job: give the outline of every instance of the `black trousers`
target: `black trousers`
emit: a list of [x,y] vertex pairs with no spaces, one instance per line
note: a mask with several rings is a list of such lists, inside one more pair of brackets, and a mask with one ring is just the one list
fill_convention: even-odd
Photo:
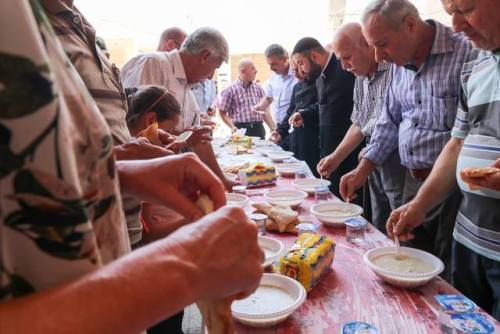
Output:
[[234,125],[239,129],[244,128],[248,129],[247,130],[245,135],[250,136],[255,136],[259,137],[262,139],[266,138],[265,137],[265,129],[262,123],[263,122],[235,122]]
[[491,259],[485,257],[466,247],[453,239],[452,256],[452,280],[453,286],[473,301],[496,319],[500,321],[500,263]]
[[182,327],[182,322],[184,311],[182,311],[156,324],[147,330],[147,334],[183,334]]

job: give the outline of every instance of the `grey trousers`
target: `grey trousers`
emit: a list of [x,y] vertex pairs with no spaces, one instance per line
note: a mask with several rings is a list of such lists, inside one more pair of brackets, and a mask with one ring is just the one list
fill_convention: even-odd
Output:
[[[451,253],[453,236],[452,235],[456,218],[462,199],[462,194],[457,186],[452,191],[445,196],[441,202],[437,203],[427,214],[423,224],[414,230],[415,239],[411,240],[407,244],[411,247],[417,248],[431,253],[438,257],[443,261],[445,268],[440,277],[451,283]],[[405,186],[403,196],[403,202],[406,203],[413,199],[423,183],[416,180],[408,172],[406,175]]]
[[403,204],[403,193],[407,169],[401,165],[398,150],[395,150],[384,163],[376,168],[370,175],[368,180],[369,186],[371,206],[371,219],[372,223],[377,229],[386,234],[385,224],[392,210],[396,209]]

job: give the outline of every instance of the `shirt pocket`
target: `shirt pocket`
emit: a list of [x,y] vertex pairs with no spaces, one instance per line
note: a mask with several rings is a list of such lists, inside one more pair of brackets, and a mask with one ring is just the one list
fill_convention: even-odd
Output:
[[422,109],[418,114],[417,120],[414,125],[419,128],[437,131],[451,131],[454,125],[458,106],[458,96],[453,96],[437,97],[428,95],[422,102]]

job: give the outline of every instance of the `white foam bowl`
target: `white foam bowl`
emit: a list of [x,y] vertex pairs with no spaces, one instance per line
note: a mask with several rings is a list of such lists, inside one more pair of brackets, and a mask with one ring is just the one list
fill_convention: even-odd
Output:
[[274,162],[280,162],[286,159],[290,158],[295,154],[292,152],[284,151],[280,151],[278,152],[271,152],[267,153],[267,156]]
[[233,193],[226,193],[226,197],[227,205],[230,206],[245,207],[249,202],[249,197],[245,195],[241,194]]
[[290,163],[283,163],[274,165],[276,169],[276,171],[280,174],[293,174],[300,170],[306,169],[303,163],[301,162],[292,162]]
[[233,173],[223,173],[226,179],[227,179],[234,182],[237,181],[238,175]]
[[267,236],[258,236],[258,243],[265,255],[265,259],[263,265],[265,267],[272,264],[277,260],[286,253],[286,249],[281,241],[271,237]]
[[233,301],[231,308],[233,317],[242,323],[249,326],[256,327],[270,327],[283,321],[302,305],[306,298],[306,289],[297,281],[285,276],[277,274],[263,274],[260,284],[256,291],[251,295],[245,299]]
[[255,141],[254,144],[256,146],[262,147],[267,146],[275,146],[275,143],[271,141],[267,140],[257,140],[259,141]]
[[[318,203],[311,206],[310,211],[317,219],[325,225],[330,226],[342,226],[347,219],[357,217],[363,213],[363,209],[359,206],[354,204],[337,201],[328,201],[326,202]],[[340,211],[349,211],[344,213]]]
[[307,178],[305,179],[299,179],[292,182],[292,184],[296,189],[307,192],[307,193],[311,194],[315,192],[315,187],[320,186],[322,185],[328,187],[332,183],[328,180],[324,180],[313,178]]
[[277,146],[272,146],[268,147],[259,147],[255,150],[258,152],[262,155],[264,156],[268,156],[269,154],[283,152],[283,150],[281,147]]
[[301,204],[308,196],[306,192],[298,190],[273,190],[275,191],[270,191],[264,194],[264,198],[270,203],[274,205],[285,206],[297,206]]
[[397,287],[408,288],[413,288],[421,286],[427,283],[442,272],[444,269],[444,264],[439,258],[425,251],[407,247],[400,247],[400,254],[403,255],[413,256],[431,264],[435,269],[427,273],[401,273],[389,271],[376,265],[373,261],[376,257],[386,254],[395,254],[395,247],[390,246],[388,247],[381,247],[372,249],[364,254],[364,263],[379,277],[386,282]]

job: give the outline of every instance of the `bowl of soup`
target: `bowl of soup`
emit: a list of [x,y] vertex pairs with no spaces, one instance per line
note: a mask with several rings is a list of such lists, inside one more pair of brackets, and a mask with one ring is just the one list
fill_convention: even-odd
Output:
[[386,282],[392,285],[405,288],[414,288],[425,284],[441,273],[444,269],[444,264],[439,258],[425,251],[407,247],[400,247],[400,252],[398,257],[396,254],[396,248],[392,246],[375,248],[364,254],[364,262],[376,275]]

